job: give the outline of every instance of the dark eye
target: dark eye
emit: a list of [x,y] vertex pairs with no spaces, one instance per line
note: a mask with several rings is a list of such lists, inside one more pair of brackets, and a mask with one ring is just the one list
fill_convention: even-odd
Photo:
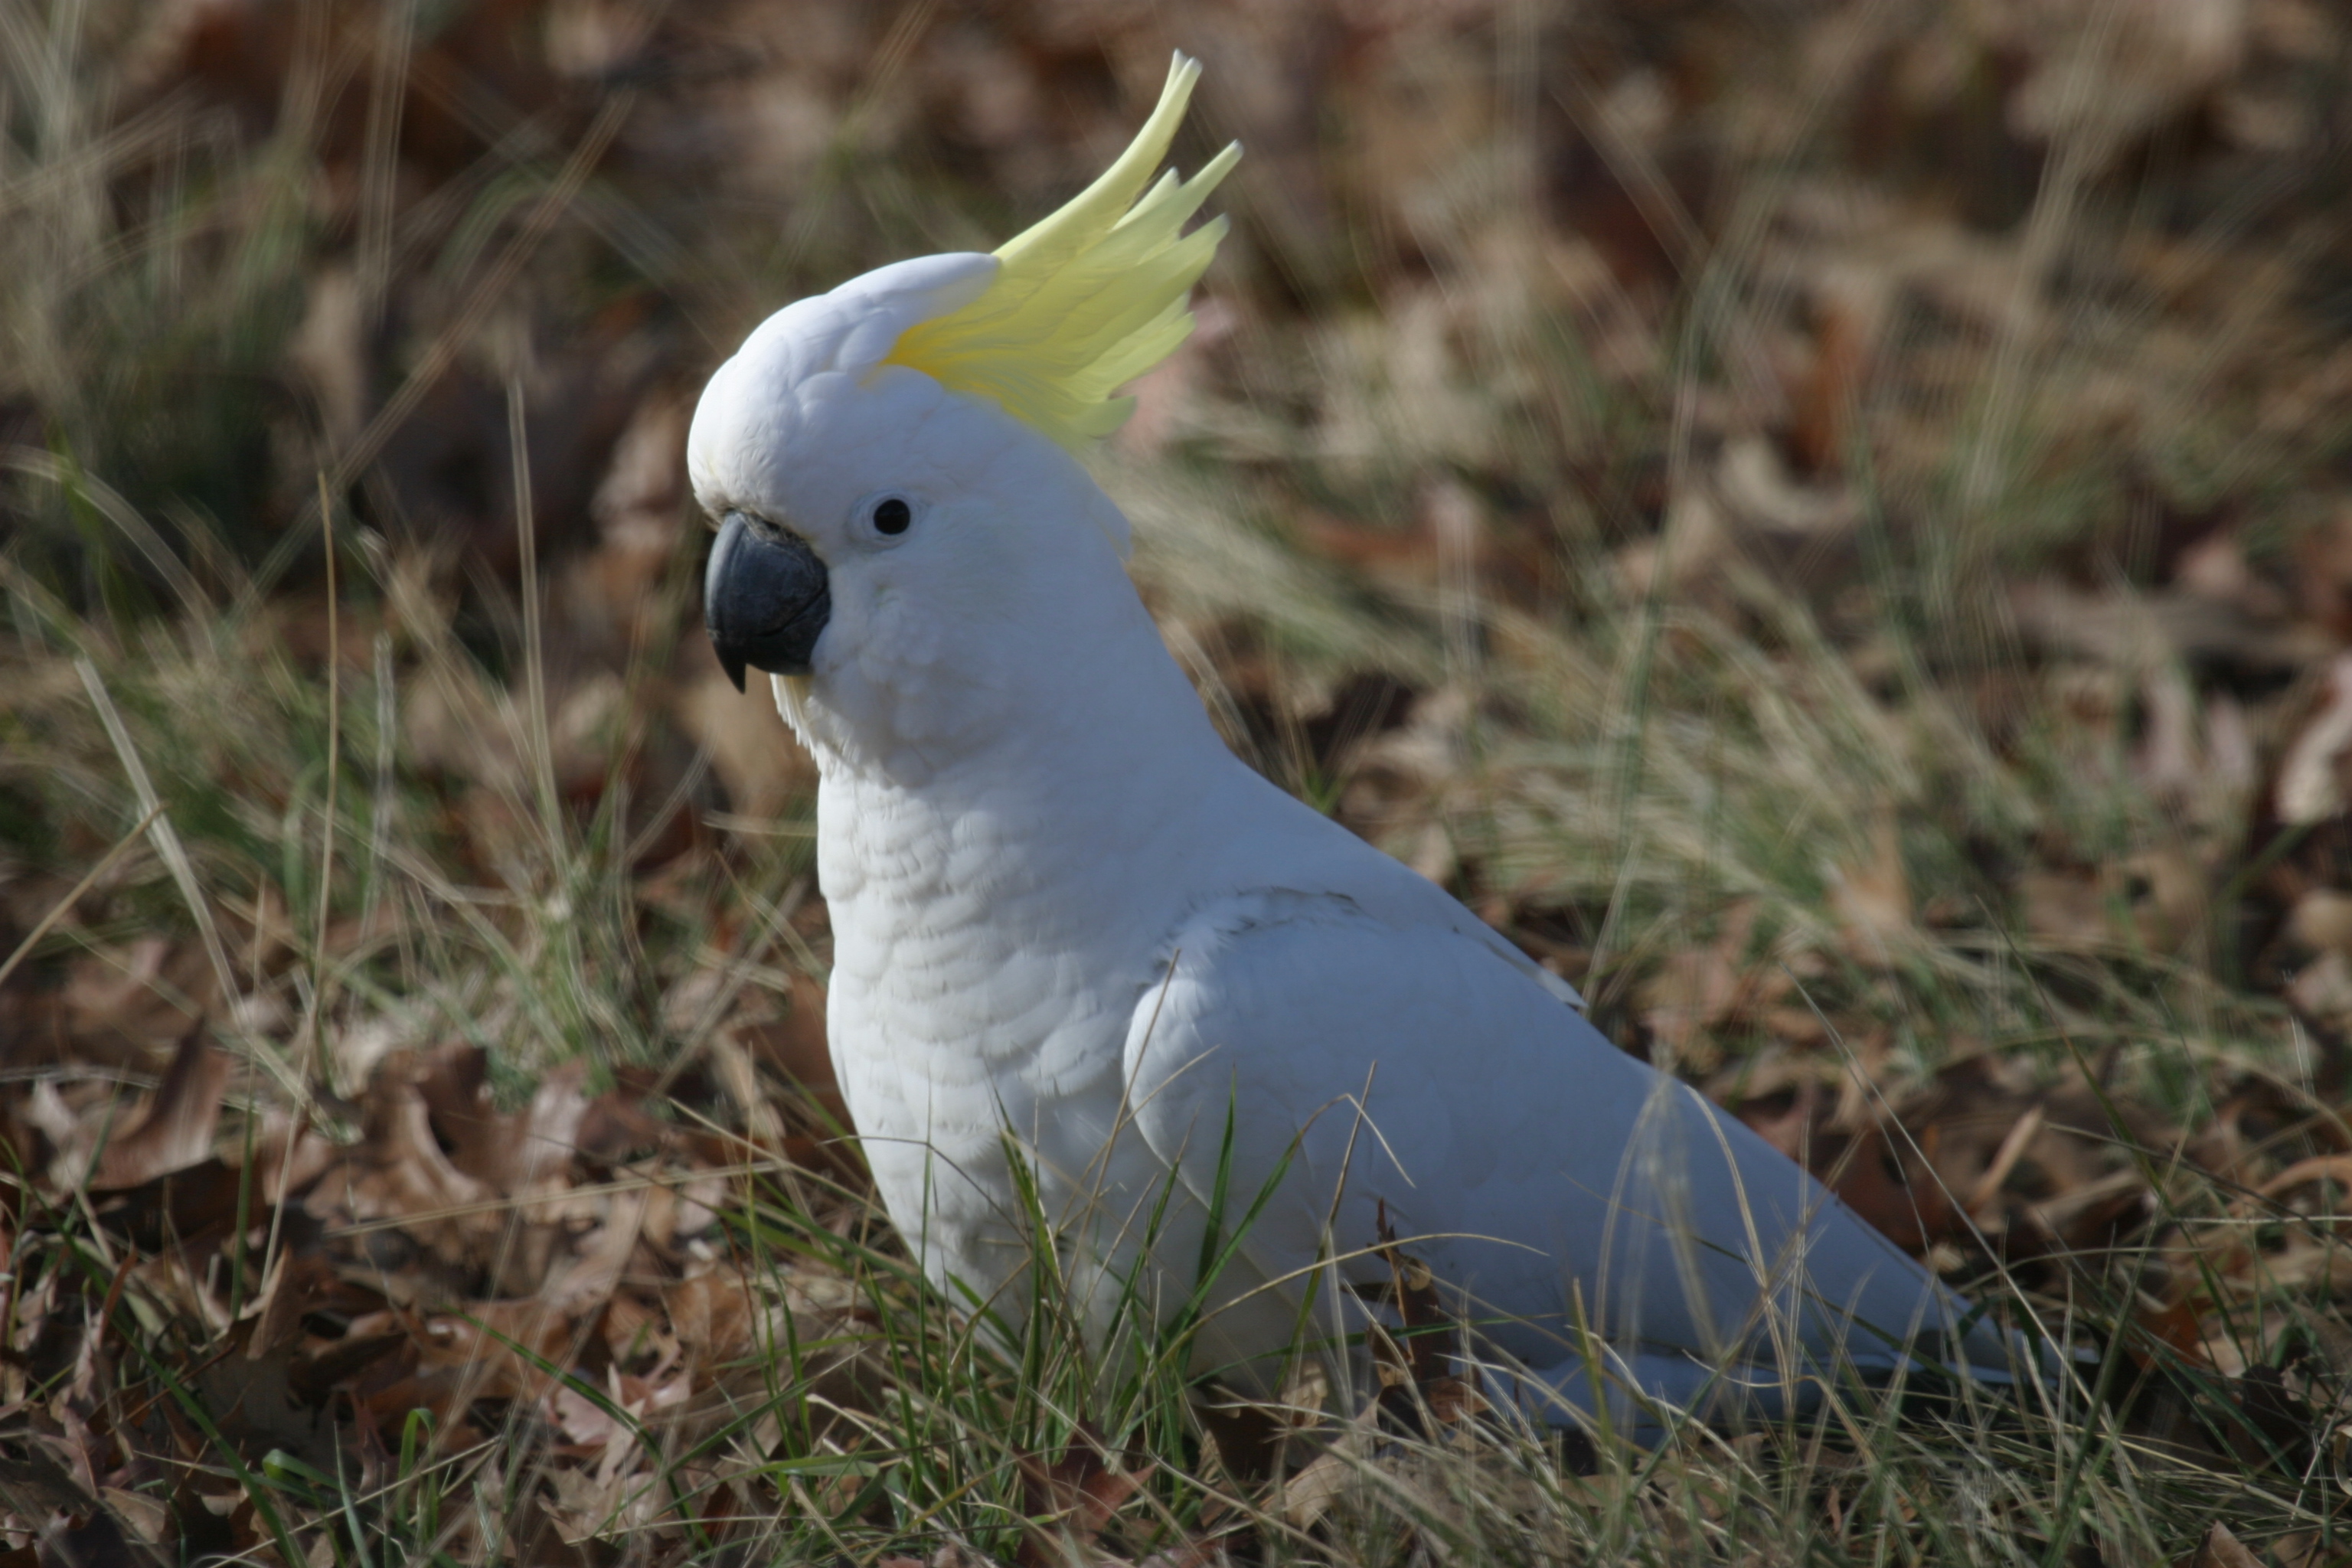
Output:
[[879,533],[888,536],[903,535],[912,522],[912,511],[908,502],[896,496],[881,499],[875,506],[872,516],[875,528]]

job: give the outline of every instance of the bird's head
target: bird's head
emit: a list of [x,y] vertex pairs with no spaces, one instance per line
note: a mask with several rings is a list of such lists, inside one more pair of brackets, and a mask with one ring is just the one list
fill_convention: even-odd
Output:
[[889,265],[782,310],[758,327],[709,382],[692,422],[688,456],[696,498],[720,527],[706,574],[706,623],[722,663],[740,689],[747,668],[812,679],[854,702],[857,687],[905,688],[908,668],[953,679],[971,662],[973,637],[1020,639],[1044,635],[1070,589],[1125,552],[1126,521],[1072,456],[1118,427],[1133,403],[1112,394],[1173,352],[1192,328],[1186,298],[1225,229],[1223,218],[1181,232],[1240,153],[1230,145],[1191,180],[1151,179],[1182,116],[1199,66],[1178,55],[1157,110],[1113,167],[1065,207],[995,252],[938,255]]

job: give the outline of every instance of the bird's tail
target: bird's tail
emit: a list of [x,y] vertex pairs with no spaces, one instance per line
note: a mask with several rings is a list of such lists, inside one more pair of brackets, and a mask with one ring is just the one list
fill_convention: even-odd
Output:
[[1465,1373],[1474,1379],[1489,1405],[1531,1426],[1570,1429],[1653,1447],[1689,1420],[1717,1424],[1767,1423],[1815,1413],[1832,1397],[1898,1399],[1907,1407],[1960,1405],[2009,1408],[2078,1403],[2084,1395],[2084,1357],[2051,1336],[2021,1331],[1993,1331],[1976,1324],[1965,1331],[1922,1334],[1898,1352],[1840,1354],[1833,1362],[1810,1357],[1793,1367],[1763,1354],[1710,1362],[1687,1351],[1668,1347],[1622,1347],[1591,1335],[1560,1360],[1534,1368],[1502,1358],[1481,1359]]

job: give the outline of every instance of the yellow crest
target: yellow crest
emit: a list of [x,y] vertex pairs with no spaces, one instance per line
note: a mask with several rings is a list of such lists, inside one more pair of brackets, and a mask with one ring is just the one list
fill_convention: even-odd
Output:
[[1231,143],[1188,182],[1171,170],[1146,192],[1145,184],[1172,140],[1202,68],[1179,52],[1156,108],[1123,154],[1092,184],[1057,212],[997,249],[998,273],[987,290],[966,306],[907,329],[884,362],[920,370],[951,390],[985,396],[1067,448],[1076,449],[1119,428],[1135,401],[1109,395],[1161,361],[1184,341],[1194,326],[1186,299],[1228,227],[1223,216],[1183,237],[1178,232],[1239,159],[1241,147]]

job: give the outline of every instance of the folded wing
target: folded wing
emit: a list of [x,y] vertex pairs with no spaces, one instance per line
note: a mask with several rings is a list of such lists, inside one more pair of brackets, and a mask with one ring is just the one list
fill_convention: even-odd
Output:
[[[1618,1051],[1580,1016],[1482,943],[1443,927],[1395,927],[1342,896],[1265,888],[1198,911],[1169,942],[1164,983],[1139,1005],[1126,1045],[1132,1128],[1196,1205],[1221,1202],[1224,1229],[1240,1231],[1233,1275],[1215,1283],[1236,1323],[1229,1346],[1260,1345],[1327,1261],[1341,1280],[1374,1286],[1388,1269],[1370,1251],[1387,1227],[1402,1251],[1429,1265],[1482,1337],[1575,1406],[1591,1406],[1585,1330],[1612,1346],[1620,1373],[1649,1392],[1685,1403],[1721,1378],[1769,1384],[1850,1364],[1865,1373],[1892,1370],[1916,1346],[1935,1361],[1952,1360],[1942,1337],[1966,1318],[1963,1305],[1794,1164],[1691,1089]],[[2005,1373],[2010,1351],[1999,1334],[1978,1328],[1958,1359]]]

